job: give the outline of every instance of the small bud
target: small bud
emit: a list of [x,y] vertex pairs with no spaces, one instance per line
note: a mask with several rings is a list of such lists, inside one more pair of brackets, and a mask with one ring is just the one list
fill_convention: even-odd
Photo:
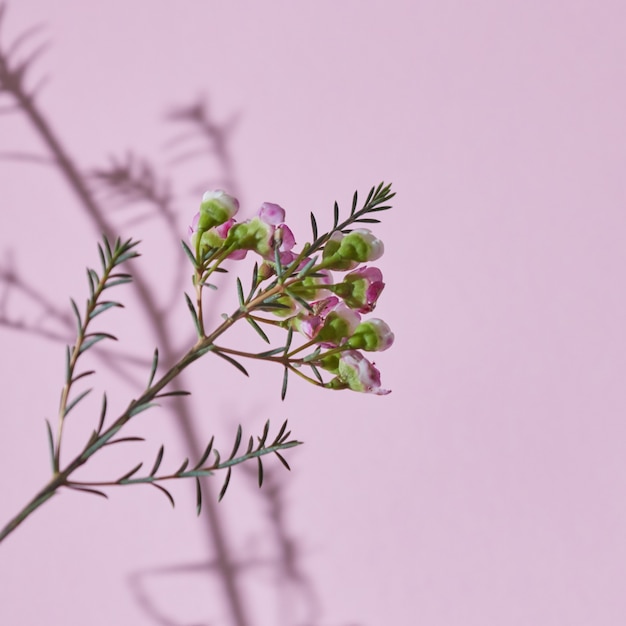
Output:
[[375,237],[368,229],[357,229],[345,235],[336,231],[327,242],[323,252],[323,258],[328,269],[340,270],[353,269],[360,263],[376,260],[381,257],[384,251],[383,242]]
[[355,309],[361,313],[368,313],[374,310],[377,301],[385,285],[382,281],[382,273],[378,268],[363,266],[345,276],[343,282],[335,286],[332,291],[343,299],[348,306]]
[[386,395],[391,392],[380,387],[380,373],[377,368],[364,357],[357,350],[349,350],[341,353],[337,367],[337,377],[326,384],[327,387],[336,389],[347,388],[356,391],[378,395]]
[[270,225],[276,226],[282,223],[284,223],[286,214],[284,209],[278,205],[273,203],[265,202],[261,206],[258,212],[258,217],[264,222]]
[[315,337],[316,341],[326,346],[338,346],[344,344],[353,334],[358,326],[360,319],[360,315],[355,311],[346,307],[343,303],[339,303],[327,314],[323,325]]
[[197,225],[197,230],[202,233],[211,228],[217,226],[226,222],[235,215],[239,207],[239,203],[237,199],[220,190],[205,192],[202,199],[199,218]]
[[352,349],[362,349],[366,351],[383,351],[389,348],[393,343],[394,339],[394,335],[389,326],[382,319],[372,319],[359,324],[347,343]]

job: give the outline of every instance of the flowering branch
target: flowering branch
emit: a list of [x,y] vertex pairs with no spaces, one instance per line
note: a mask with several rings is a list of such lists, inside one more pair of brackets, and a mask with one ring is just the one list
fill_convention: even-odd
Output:
[[[382,395],[390,392],[380,388],[380,373],[359,351],[383,351],[393,344],[393,333],[382,319],[361,320],[361,312],[371,312],[383,288],[382,273],[358,265],[380,258],[385,246],[369,230],[348,228],[356,223],[377,223],[366,214],[391,208],[384,204],[394,196],[383,183],[371,190],[362,209],[356,211],[357,193],[349,217],[339,225],[339,209],[335,202],[333,228],[318,238],[315,216],[311,215],[314,242],[305,244],[300,252],[294,252],[295,237],[284,221],[285,211],[277,205],[264,202],[256,217],[239,224],[232,218],[240,206],[237,200],[221,191],[206,193],[190,230],[192,248],[183,242],[184,249],[192,265],[196,304],[185,294],[198,336],[195,344],[158,379],[159,352],[155,350],[148,385],[106,429],[107,398],[104,394],[98,424],[79,454],[62,468],[61,445],[66,417],[93,389],[87,389],[72,398],[72,388],[78,380],[94,375],[94,370],[76,373],[80,356],[104,339],[117,339],[107,332],[88,332],[93,319],[110,309],[123,306],[118,301],[101,299],[105,290],[132,281],[131,275],[116,268],[139,255],[134,249],[139,242],[117,240],[112,247],[106,236],[98,247],[102,268],[100,276],[93,268],[87,270],[90,295],[82,317],[75,301],[71,301],[77,325],[77,338],[73,348],[67,348],[65,384],[62,389],[56,438],[48,422],[48,430],[53,476],[47,485],[0,531],[0,542],[62,487],[105,496],[102,487],[147,484],[161,490],[174,505],[174,499],[160,482],[191,477],[196,483],[198,514],[203,504],[199,479],[225,469],[227,474],[219,496],[221,500],[228,486],[233,466],[257,458],[260,486],[263,481],[262,457],[273,453],[289,469],[280,452],[301,444],[289,438],[286,421],[275,438],[268,446],[269,421],[255,447],[252,436],[243,455],[237,456],[243,434],[239,426],[231,455],[223,462],[211,440],[197,463],[190,470],[188,458],[174,473],[158,474],[164,451],[162,446],[149,475],[137,476],[144,463],[140,463],[117,479],[89,482],[69,478],[99,450],[112,444],[142,441],[140,437],[118,437],[118,433],[135,416],[151,408],[160,397],[188,395],[189,391],[166,391],[166,387],[190,365],[208,352],[218,355],[247,375],[246,369],[232,356],[242,356],[280,363],[284,369],[281,397],[285,397],[289,371],[316,385],[332,389],[349,389]],[[226,271],[221,265],[228,259],[243,259],[250,250],[260,255],[263,261],[254,265],[250,290],[245,295],[241,279],[237,279],[238,308],[207,335],[203,318],[203,289],[213,273]],[[249,322],[266,343],[272,343],[260,325],[266,323],[286,330],[285,344],[257,354],[218,346],[215,342],[242,318]],[[329,272],[342,272],[353,270],[338,283]],[[291,348],[296,332],[304,336],[302,345]],[[279,320],[261,318],[256,312],[273,313]],[[329,372],[335,377],[325,382],[320,370]],[[213,463],[206,465],[212,450],[215,456]],[[308,366],[311,376],[301,372]]]

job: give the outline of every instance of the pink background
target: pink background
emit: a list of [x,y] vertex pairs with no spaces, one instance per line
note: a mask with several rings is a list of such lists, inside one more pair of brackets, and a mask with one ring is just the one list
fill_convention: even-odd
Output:
[[[13,1],[3,25],[3,48],[34,22],[46,25],[31,45],[49,38],[52,46],[33,68],[30,83],[50,75],[38,102],[81,168],[88,171],[129,150],[151,158],[175,185],[176,233],[166,232],[158,220],[133,222],[143,208],[112,209],[111,218],[124,235],[143,239],[140,267],[163,302],[176,278],[177,239],[183,236],[203,190],[228,176],[214,156],[173,165],[178,148],[167,145],[181,131],[164,114],[203,95],[217,123],[235,122],[227,141],[244,216],[250,216],[265,199],[285,206],[299,242],[306,240],[310,209],[327,226],[335,198],[346,210],[353,190],[390,180],[399,195],[378,231],[388,250],[380,263],[388,285],[376,313],[394,328],[397,345],[375,359],[392,394],[383,398],[320,391],[294,380],[284,404],[279,399],[281,373],[270,367],[251,367],[252,381],[220,362],[202,361],[189,374],[194,414],[204,442],[214,431],[226,451],[239,421],[254,435],[270,417],[276,427],[286,417],[303,446],[287,454],[293,472],[275,472],[283,487],[286,536],[297,545],[295,562],[277,566],[278,543],[265,496],[244,470],[235,473],[221,511],[232,556],[237,562],[247,626],[355,626],[614,625],[626,623],[626,386],[626,299],[624,295],[626,216],[626,8],[622,1],[479,1],[157,2]],[[43,507],[0,547],[0,624],[234,625],[202,521],[195,518],[192,486],[177,485],[177,509],[147,488],[112,490],[110,501],[65,492]],[[2,268],[12,267],[62,311],[86,293],[84,266],[96,264],[96,230],[54,167],[9,159],[0,162],[0,259]],[[48,478],[44,417],[54,418],[62,379],[63,343],[1,328],[0,523],[15,513]],[[163,440],[172,469],[186,453],[174,419],[165,409],[143,416],[135,429],[150,440],[94,463],[93,477],[122,473],[140,458],[149,462]],[[128,306],[108,318],[121,343],[110,348],[149,357],[156,343],[129,288],[117,294]],[[104,387],[118,409],[140,388],[103,369],[93,397],[69,424],[68,449],[88,433]],[[0,150],[46,154],[31,127],[20,113],[0,118]],[[2,301],[3,317],[54,329],[53,319],[13,289]],[[170,334],[182,353],[192,330],[181,297],[186,281],[180,284]],[[214,314],[231,309],[235,290],[222,290]],[[147,367],[134,371],[141,382]]]

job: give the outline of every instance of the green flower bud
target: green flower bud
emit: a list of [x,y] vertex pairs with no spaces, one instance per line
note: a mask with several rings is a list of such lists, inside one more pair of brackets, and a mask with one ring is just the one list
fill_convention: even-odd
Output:
[[239,206],[238,200],[221,190],[209,191],[204,193],[200,209],[199,218],[197,224],[197,230],[201,233],[215,226],[222,224],[232,218],[238,210]]
[[326,268],[341,271],[354,268],[360,263],[378,259],[384,253],[384,244],[367,229],[357,229],[345,235],[335,231],[324,247],[323,256]]
[[347,343],[352,349],[362,349],[366,351],[384,351],[392,345],[394,340],[394,335],[389,327],[383,320],[377,319],[372,319],[359,324]]
[[254,218],[246,222],[235,225],[230,229],[226,243],[228,247],[233,246],[237,249],[253,250],[262,256],[268,255],[272,251],[271,226],[262,221],[258,218]]

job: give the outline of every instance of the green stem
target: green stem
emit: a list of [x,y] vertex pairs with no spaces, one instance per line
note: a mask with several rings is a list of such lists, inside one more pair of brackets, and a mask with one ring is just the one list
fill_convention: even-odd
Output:
[[52,481],[37,494],[14,518],[12,518],[0,532],[0,542],[13,531],[31,514],[40,506],[53,496],[58,486],[52,486],[54,481]]

